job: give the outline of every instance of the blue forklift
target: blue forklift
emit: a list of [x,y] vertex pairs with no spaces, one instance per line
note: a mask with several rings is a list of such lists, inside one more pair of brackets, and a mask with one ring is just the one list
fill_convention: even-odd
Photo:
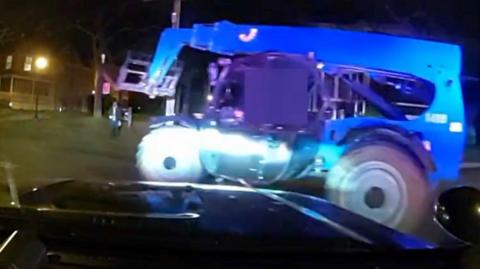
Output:
[[240,25],[223,21],[212,24],[197,24],[187,29],[167,29],[162,33],[153,60],[144,74],[135,71],[135,59],[131,61],[119,78],[119,86],[147,94],[153,98],[159,96],[166,97],[166,115],[152,120],[150,131],[140,143],[137,155],[137,166],[145,179],[166,182],[222,182],[235,181],[247,186],[267,188],[278,181],[316,179],[324,183],[325,199],[341,207],[402,232],[414,232],[433,211],[433,198],[436,187],[443,181],[457,181],[464,148],[465,124],[460,78],[461,70],[461,48],[456,45],[388,35],[321,28],[256,25]]

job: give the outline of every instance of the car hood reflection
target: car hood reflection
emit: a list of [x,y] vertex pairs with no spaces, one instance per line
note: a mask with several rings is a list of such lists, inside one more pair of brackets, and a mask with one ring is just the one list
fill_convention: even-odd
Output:
[[[163,236],[168,229],[168,235],[182,234],[190,238],[207,238],[213,235],[216,239],[223,238],[249,238],[264,242],[270,240],[287,242],[292,246],[297,243],[301,246],[312,244],[317,247],[370,249],[375,248],[410,249],[435,249],[438,245],[393,230],[350,212],[337,207],[325,200],[315,197],[292,192],[257,189],[228,185],[145,182],[102,183],[68,180],[32,190],[21,197],[22,207],[44,212],[50,212],[90,216],[95,215],[94,220],[88,216],[89,222],[84,224],[113,230],[126,229],[132,234],[136,232],[150,235],[150,238]],[[125,219],[129,220],[127,226]]]

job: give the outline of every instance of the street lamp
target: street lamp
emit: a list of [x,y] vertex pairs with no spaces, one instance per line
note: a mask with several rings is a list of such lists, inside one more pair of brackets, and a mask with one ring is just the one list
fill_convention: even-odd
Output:
[[38,57],[35,61],[35,67],[40,70],[42,70],[48,67],[48,59],[45,57],[42,56]]
[[[41,56],[36,58],[34,65],[35,64],[36,69],[39,70],[43,70],[47,68],[48,66],[48,59],[45,57]],[[34,84],[35,98],[35,119],[38,119],[38,110],[39,94],[37,89],[35,89],[35,80],[33,86]]]

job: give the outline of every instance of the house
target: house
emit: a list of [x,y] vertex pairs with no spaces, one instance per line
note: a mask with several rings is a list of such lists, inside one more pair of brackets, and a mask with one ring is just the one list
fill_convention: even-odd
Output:
[[55,108],[55,83],[53,77],[54,71],[51,65],[50,57],[46,52],[41,50],[35,51],[28,51],[24,49],[20,49],[0,54],[0,100],[7,103],[11,107],[15,109],[33,109],[37,103],[39,109],[52,110]]
[[56,55],[49,50],[44,48],[31,46],[27,41],[17,45],[13,48],[0,50],[0,106],[8,106],[14,109],[18,109],[33,110],[37,108],[40,110],[61,110],[65,109],[86,111],[88,107],[88,101],[92,93],[94,82],[94,73],[93,69],[84,65],[79,61],[63,55]]

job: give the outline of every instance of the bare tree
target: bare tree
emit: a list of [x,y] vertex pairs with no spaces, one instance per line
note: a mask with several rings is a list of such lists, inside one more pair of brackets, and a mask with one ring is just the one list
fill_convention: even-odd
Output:
[[102,67],[101,54],[106,53],[105,38],[101,32],[102,31],[97,31],[86,28],[80,24],[76,24],[74,27],[88,36],[90,41],[91,59],[94,71],[94,76],[92,82],[93,87],[94,91],[94,100],[93,113],[94,117],[102,117],[102,92],[99,85],[101,78]]
[[[74,27],[75,29],[85,34],[89,38],[91,57],[91,63],[94,70],[94,74],[92,83],[94,91],[94,98],[93,113],[94,117],[102,117],[102,90],[100,86],[103,61],[102,63],[102,54],[106,55],[108,48],[108,41],[113,34],[108,29],[113,20],[113,16],[107,17],[105,13],[101,9],[97,9],[93,16],[84,20],[76,20]],[[93,22],[89,21],[93,19]]]
[[[155,29],[159,30],[160,26],[152,25],[145,26],[131,21],[127,13],[131,14],[132,9],[137,8],[140,4],[136,1],[123,0],[125,1],[102,0],[95,10],[88,9],[83,11],[79,18],[74,23],[73,28],[88,37],[91,57],[91,63],[94,69],[93,86],[95,90],[93,111],[94,117],[101,117],[102,113],[102,91],[100,83],[102,78],[103,67],[102,58],[102,54],[108,58],[112,58],[112,54],[110,48],[124,34],[135,32],[141,33],[145,31]],[[83,1],[79,0],[76,4],[82,6]],[[137,18],[142,16],[140,11],[140,14],[136,14]]]

